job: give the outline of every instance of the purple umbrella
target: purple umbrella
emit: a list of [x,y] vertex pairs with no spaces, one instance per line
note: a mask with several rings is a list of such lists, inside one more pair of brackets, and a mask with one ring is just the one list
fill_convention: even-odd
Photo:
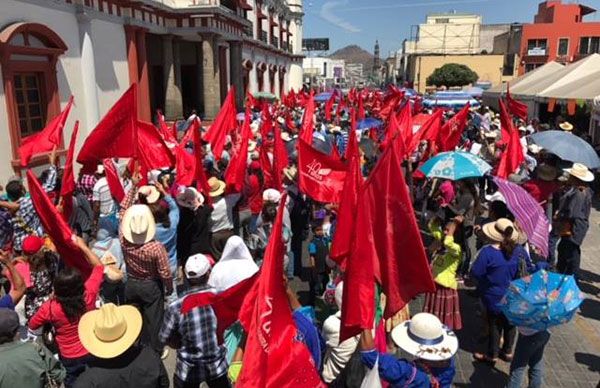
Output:
[[549,230],[549,222],[541,205],[526,191],[518,185],[494,176],[494,181],[497,185],[501,193],[504,197],[508,208],[513,214],[521,227],[527,236],[530,244],[538,249],[543,257],[548,257],[549,250],[548,246]]

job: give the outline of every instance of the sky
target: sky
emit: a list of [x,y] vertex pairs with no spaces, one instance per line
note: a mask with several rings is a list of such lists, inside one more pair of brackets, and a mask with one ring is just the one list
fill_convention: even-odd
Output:
[[[411,26],[424,22],[427,14],[451,11],[480,14],[484,24],[523,22],[532,22],[540,0],[374,0],[304,0],[304,38],[330,38],[330,53],[351,44],[356,44],[373,53],[375,39],[379,40],[382,57],[386,58],[390,51],[395,51],[400,48],[404,39],[409,39],[411,35]],[[600,0],[584,0],[579,2],[596,9],[600,9]],[[600,12],[586,16],[586,21],[600,21]],[[573,0],[563,0],[563,2],[578,2]]]

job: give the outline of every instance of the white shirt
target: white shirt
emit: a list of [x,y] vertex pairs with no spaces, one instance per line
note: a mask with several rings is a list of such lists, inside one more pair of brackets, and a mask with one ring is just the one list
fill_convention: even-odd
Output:
[[326,343],[326,352],[323,361],[323,366],[322,377],[326,383],[330,383],[335,380],[344,368],[356,350],[359,341],[360,335],[347,339],[340,344],[339,340],[341,321],[341,313],[339,310],[337,313],[328,317],[324,323],[322,333]]
[[213,204],[213,210],[211,214],[211,219],[212,223],[211,230],[213,233],[224,230],[231,230],[234,228],[233,221],[233,209],[242,194],[239,193],[232,193],[221,198]]
[[108,183],[106,177],[103,177],[98,180],[94,186],[93,191],[92,198],[93,202],[100,202],[100,216],[107,216],[112,214],[115,210],[115,202],[110,191]]

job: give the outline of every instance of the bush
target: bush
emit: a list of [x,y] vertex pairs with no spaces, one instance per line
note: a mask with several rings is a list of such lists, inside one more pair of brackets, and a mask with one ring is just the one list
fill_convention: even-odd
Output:
[[446,64],[436,70],[426,79],[427,85],[433,85],[437,87],[443,86],[450,87],[462,86],[475,83],[479,77],[476,73],[467,66],[462,64],[450,63],[451,64]]

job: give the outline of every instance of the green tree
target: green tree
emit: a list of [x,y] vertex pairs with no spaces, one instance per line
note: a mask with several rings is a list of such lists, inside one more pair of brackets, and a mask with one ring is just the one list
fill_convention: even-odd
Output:
[[448,63],[437,69],[426,79],[427,85],[433,85],[437,87],[443,86],[450,87],[462,86],[474,83],[478,80],[479,76],[467,66],[463,64]]

